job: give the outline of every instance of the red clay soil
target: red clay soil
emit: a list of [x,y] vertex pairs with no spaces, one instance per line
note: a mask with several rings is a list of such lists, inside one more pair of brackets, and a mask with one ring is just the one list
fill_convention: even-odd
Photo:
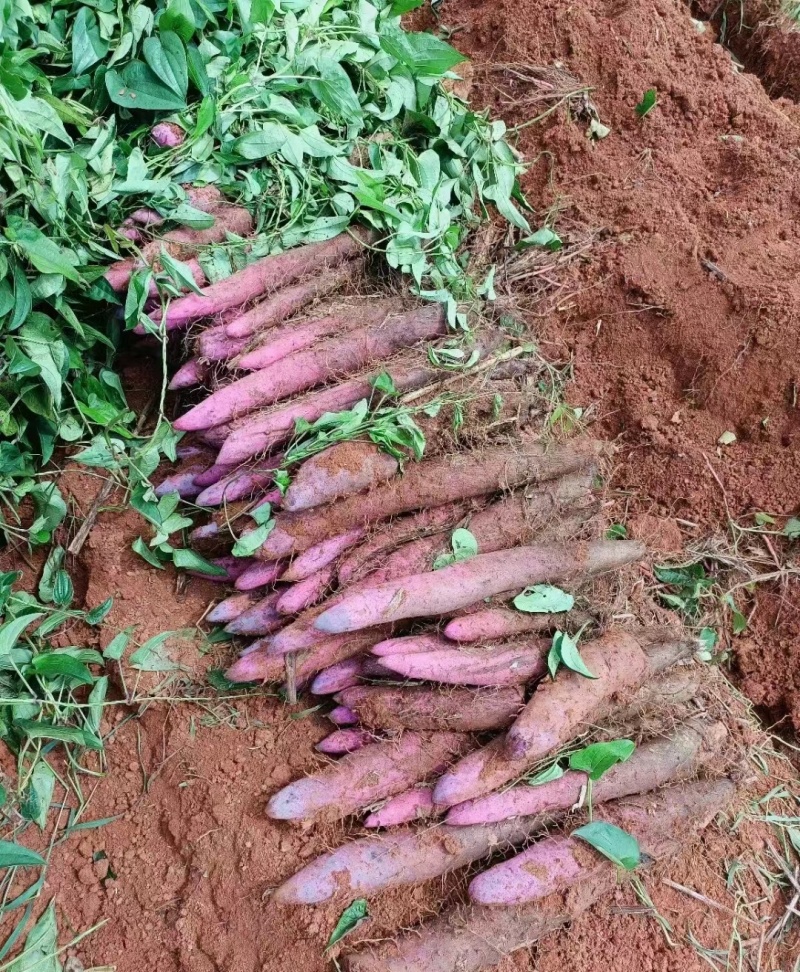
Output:
[[[617,463],[610,485],[626,494],[624,509],[699,524],[683,530],[685,542],[725,528],[728,515],[746,522],[753,511],[794,515],[800,505],[800,279],[797,272],[800,202],[800,108],[792,101],[770,99],[758,77],[740,71],[716,39],[714,26],[691,21],[689,6],[675,0],[644,4],[623,0],[518,2],[444,4],[442,17],[475,63],[472,96],[512,123],[526,120],[515,108],[532,90],[517,79],[519,65],[560,65],[591,90],[591,98],[611,135],[595,143],[586,138],[586,121],[570,120],[563,109],[520,132],[520,149],[534,162],[523,187],[541,222],[554,207],[562,220],[611,234],[579,273],[557,312],[534,322],[547,357],[574,360],[575,380],[568,389],[573,404],[591,408],[603,433],[618,443]],[[791,589],[759,595],[748,635],[735,645],[739,672],[750,696],[776,720],[788,715],[800,729],[800,643],[791,627],[776,628],[776,619],[791,623],[800,599]],[[649,88],[657,88],[657,106],[642,119],[633,108]],[[717,445],[725,431],[737,435],[733,446]]]
[[[570,224],[611,231],[594,258],[582,266],[560,312],[535,323],[545,354],[553,359],[575,358],[574,404],[594,407],[599,430],[619,444],[612,486],[628,492],[634,527],[670,551],[679,546],[680,520],[702,523],[703,531],[755,510],[789,515],[800,505],[796,388],[800,382],[800,285],[796,273],[800,192],[800,111],[795,104],[771,101],[755,77],[739,74],[709,28],[701,34],[679,0],[646,4],[614,0],[444,1],[440,16],[477,63],[472,96],[513,123],[523,121],[506,100],[512,75],[481,70],[484,63],[560,64],[592,89],[592,99],[612,134],[595,145],[562,110],[521,132],[521,149],[535,162],[524,189],[539,214],[557,203]],[[121,815],[120,820],[69,838],[54,854],[46,888],[56,896],[63,937],[109,919],[74,950],[83,966],[111,966],[121,972],[319,972],[331,966],[323,951],[341,906],[280,911],[269,892],[306,860],[342,838],[340,828],[296,828],[268,821],[264,810],[269,794],[320,763],[310,747],[328,731],[322,720],[267,696],[190,704],[196,685],[178,675],[159,690],[152,680],[139,686],[160,696],[135,720],[116,715],[119,727],[108,747],[110,772],[94,793],[86,818]],[[699,901],[653,877],[646,882],[656,906],[674,930],[675,947],[628,887],[568,930],[501,963],[499,972],[634,971],[706,972],[710,962],[686,941],[689,931],[702,947],[730,952],[730,968],[741,967],[731,936],[735,928],[756,972],[792,968],[792,955],[773,950],[763,931],[782,915],[786,902],[751,865],[775,835],[747,819],[732,833],[729,820],[710,829],[696,848],[668,866],[669,879],[707,897]],[[162,631],[193,626],[215,594],[213,585],[192,579],[180,594],[173,573],[148,570],[129,550],[143,523],[131,510],[102,513],[82,558],[82,586],[91,605],[115,594],[108,630],[137,623],[136,642]],[[778,602],[761,600],[738,661],[751,696],[779,712],[800,697],[800,629],[772,633]],[[450,893],[464,893],[462,875],[370,901],[371,921],[360,934],[377,939],[439,912]],[[747,899],[761,902],[748,911],[726,885],[726,868],[743,861]],[[197,678],[214,660],[200,656],[195,642],[178,656]],[[82,516],[98,484],[81,478],[72,484]],[[650,87],[658,88],[658,106],[639,120],[633,107]],[[766,792],[788,769],[777,764],[777,776],[743,780],[751,792]],[[716,441],[725,430],[737,433],[736,444],[721,449]],[[741,773],[747,778],[752,766],[743,755]]]

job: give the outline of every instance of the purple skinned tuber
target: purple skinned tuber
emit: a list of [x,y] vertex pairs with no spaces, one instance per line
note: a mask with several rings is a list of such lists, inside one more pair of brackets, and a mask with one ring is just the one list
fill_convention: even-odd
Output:
[[341,729],[335,731],[316,744],[315,749],[319,752],[327,755],[338,756],[357,751],[367,745],[376,741],[374,735],[363,729]]

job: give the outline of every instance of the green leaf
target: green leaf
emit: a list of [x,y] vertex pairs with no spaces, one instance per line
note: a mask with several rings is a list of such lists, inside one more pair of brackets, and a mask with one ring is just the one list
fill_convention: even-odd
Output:
[[259,526],[266,524],[272,517],[272,508],[271,504],[265,502],[254,508],[249,512],[249,516]]
[[148,563],[152,566],[159,569],[165,569],[165,564],[151,548],[149,548],[141,536],[136,538],[131,545],[131,549],[140,556]]
[[166,249],[162,246],[159,259],[164,269],[172,279],[178,289],[184,288],[199,295],[203,293],[196,283],[188,265],[170,255]]
[[518,250],[533,246],[541,247],[551,252],[557,251],[563,248],[563,242],[559,235],[551,229],[547,227],[543,227],[532,234],[522,239],[517,245]]
[[72,281],[77,282],[81,279],[76,267],[78,261],[76,256],[71,250],[61,247],[52,239],[43,233],[31,222],[15,214],[8,214],[5,232],[6,237],[20,248],[35,268],[44,274],[60,274]]
[[28,934],[22,953],[8,966],[8,972],[61,972],[61,965],[57,956],[58,946],[57,942],[58,934],[54,902],[51,902]]
[[36,621],[44,617],[44,612],[36,612],[34,613],[27,613],[19,617],[10,620],[4,623],[0,628],[0,658],[8,654],[16,645],[23,631]]
[[640,102],[635,105],[635,110],[639,117],[644,117],[656,106],[657,100],[657,92],[655,88],[646,90]]
[[704,650],[710,654],[713,652],[718,641],[718,634],[713,628],[707,627],[703,627],[699,632],[698,637],[702,644]]
[[187,548],[178,548],[173,551],[172,557],[174,565],[178,568],[186,570],[190,570],[211,576],[226,577],[228,571],[214,564],[199,554]]
[[65,549],[61,546],[54,546],[49,555],[42,569],[42,573],[38,588],[38,595],[40,600],[46,603],[54,601],[54,585],[56,576],[64,560],[65,554]]
[[243,158],[252,161],[261,160],[277,153],[284,144],[290,132],[283,124],[275,122],[265,122],[259,130],[249,132],[234,140],[231,147],[234,152]]
[[589,671],[578,651],[578,640],[580,633],[574,638],[562,631],[557,631],[554,635],[552,645],[548,657],[548,668],[553,679],[559,667],[563,665],[585,677],[593,679],[598,678]]
[[23,719],[17,719],[14,726],[25,735],[32,739],[38,738],[55,740],[101,751],[103,747],[102,741],[96,736],[78,727],[59,725],[46,720],[38,721]]
[[633,870],[640,862],[641,857],[639,845],[634,837],[615,825],[602,821],[594,821],[575,830],[572,835],[588,843],[598,851],[617,865],[626,870]]
[[74,20],[72,28],[72,73],[77,76],[82,74],[107,55],[110,44],[102,38],[95,13],[89,6],[81,6]]
[[766,526],[775,524],[775,518],[764,512],[756,512],[754,515],[754,520],[757,526]]
[[532,777],[525,779],[525,783],[530,786],[537,786],[556,781],[564,775],[565,771],[557,762],[555,762],[548,767]]
[[406,13],[418,8],[424,4],[426,0],[393,0],[390,10],[391,16],[401,16]]
[[47,762],[43,759],[39,759],[32,770],[29,783],[29,791],[35,796],[36,812],[26,819],[34,820],[42,831],[46,828],[47,815],[51,805],[54,792],[56,777]]
[[46,862],[39,854],[27,848],[10,841],[0,840],[0,867],[29,866],[43,866]]
[[91,685],[95,681],[94,677],[86,666],[71,655],[58,651],[48,651],[37,655],[33,658],[29,669],[33,674],[46,679],[61,677],[67,678],[71,682],[75,684]]
[[513,599],[515,609],[528,613],[561,613],[570,611],[574,605],[574,597],[561,589],[550,585],[542,584],[527,588]]
[[196,29],[196,23],[191,0],[169,0],[166,7],[159,20],[159,28],[160,32],[173,31],[187,44],[192,38]]
[[107,71],[105,78],[105,85],[111,101],[118,105],[134,110],[163,111],[183,110],[186,106],[185,99],[163,84],[147,64],[140,61],[132,61],[120,72],[113,68]]
[[177,33],[161,30],[159,35],[146,38],[142,46],[142,52],[147,63],[156,77],[181,99],[185,100],[188,84],[188,75],[186,55],[183,43]]
[[782,534],[790,539],[795,539],[800,538],[800,519],[793,517],[788,520],[783,529]]
[[328,58],[322,60],[317,66],[320,77],[307,82],[313,93],[328,109],[336,117],[342,117],[347,123],[355,124],[363,121],[363,114],[359,100],[354,90],[349,76],[342,66],[336,61]]
[[478,543],[476,538],[468,529],[458,528],[453,533],[451,539],[452,553],[446,553],[437,557],[432,565],[435,570],[472,558],[478,554]]
[[623,524],[615,523],[610,526],[606,532],[606,539],[613,540],[626,538],[628,534],[627,529]]
[[469,59],[453,47],[429,33],[408,33],[396,28],[390,30],[387,26],[382,32],[380,38],[382,49],[410,69],[415,76],[438,78],[445,74],[454,66]]
[[398,390],[390,374],[386,372],[380,372],[371,382],[373,388],[381,394],[385,396],[395,396],[399,394]]
[[628,761],[635,749],[635,742],[625,739],[591,744],[570,755],[569,765],[571,769],[586,772],[592,781],[598,780],[612,767],[618,763]]
[[56,574],[53,589],[53,600],[56,605],[60,607],[65,607],[69,605],[73,599],[74,593],[72,581],[69,575],[65,570],[61,569]]
[[326,946],[326,950],[330,949],[356,928],[369,917],[367,901],[363,899],[356,899],[344,910],[331,934]]
[[115,597],[111,596],[95,608],[86,613],[86,623],[93,626],[99,625],[106,617],[112,609]]
[[180,666],[171,657],[166,649],[166,643],[173,638],[187,639],[194,637],[195,633],[194,629],[182,629],[171,631],[163,632],[150,638],[135,651],[129,658],[129,663],[132,667],[142,671],[153,672],[163,672],[179,670]]
[[111,641],[103,652],[103,657],[108,660],[113,660],[117,661],[121,659],[129,642],[135,627],[131,626],[118,633]]
[[273,519],[271,519],[260,525],[255,529],[241,535],[237,540],[232,549],[232,554],[237,557],[250,557],[260,548],[269,536],[275,524]]

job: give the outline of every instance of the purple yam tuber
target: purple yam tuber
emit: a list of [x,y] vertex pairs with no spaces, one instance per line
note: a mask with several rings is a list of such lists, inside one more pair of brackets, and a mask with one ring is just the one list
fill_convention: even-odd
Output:
[[249,568],[236,579],[235,586],[239,591],[252,591],[272,584],[280,578],[285,566],[279,562],[262,562],[254,562]]
[[329,503],[341,497],[358,493],[391,479],[399,470],[398,459],[381,450],[375,443],[363,441],[350,441],[335,445],[305,461],[294,476],[284,498],[283,509],[296,512]]
[[[449,613],[499,593],[540,583],[562,581],[616,569],[641,557],[644,552],[643,546],[635,541],[598,541],[593,543],[533,546],[524,546],[477,556],[436,571],[414,575],[363,589],[358,593],[342,599],[316,619],[315,625],[319,630],[334,633],[415,617],[429,617]],[[267,546],[278,528],[267,539]]]
[[360,658],[351,658],[333,665],[319,673],[314,679],[310,687],[311,693],[317,695],[332,695],[359,684],[362,662]]
[[316,744],[315,749],[324,754],[335,756],[344,755],[354,752],[375,741],[374,735],[364,729],[341,729],[333,732]]
[[591,440],[577,440],[566,446],[549,448],[533,441],[510,452],[507,447],[491,447],[480,451],[436,458],[408,466],[403,474],[365,495],[346,498],[331,509],[298,513],[282,513],[264,551],[269,556],[274,549],[282,556],[301,551],[331,535],[384,520],[402,513],[487,495],[527,483],[539,483],[557,479],[593,466],[600,448],[599,444]]
[[277,611],[283,616],[295,615],[322,600],[335,575],[334,565],[329,564],[316,572],[297,582],[284,591],[276,605]]
[[348,756],[321,773],[295,781],[277,792],[268,803],[267,814],[274,819],[294,820],[313,819],[323,816],[337,818],[344,817],[379,800],[396,794],[440,771],[451,759],[468,745],[468,737],[451,733],[427,733],[405,732],[398,738],[370,745]]
[[258,260],[226,278],[205,288],[201,294],[190,294],[173,302],[168,309],[167,318],[168,326],[175,328],[204,317],[214,316],[235,307],[243,306],[282,285],[292,283],[308,273],[318,272],[320,264],[335,265],[358,253],[363,243],[356,235],[343,234],[331,240],[304,246]]
[[333,292],[352,280],[355,275],[363,268],[363,262],[359,259],[352,259],[340,266],[320,273],[312,271],[313,275],[297,284],[282,289],[256,304],[248,311],[234,318],[225,325],[226,333],[232,338],[238,340],[248,339],[258,332],[271,327],[290,317],[317,298]]
[[364,529],[356,529],[337,537],[334,537],[306,550],[292,561],[285,573],[283,579],[288,582],[300,581],[314,573],[331,564],[344,552],[360,542],[364,536]]
[[435,813],[435,809],[432,798],[432,790],[428,787],[417,787],[406,791],[391,798],[378,810],[368,815],[363,822],[364,827],[371,829],[392,827],[430,817]]
[[512,722],[524,703],[524,693],[519,686],[485,689],[436,689],[428,687],[393,687],[356,685],[339,691],[336,700],[357,712],[359,724],[372,729],[398,730],[409,728],[432,731],[474,732],[505,728]]
[[184,431],[204,429],[227,422],[256,409],[324,383],[339,375],[349,375],[404,348],[443,334],[447,327],[440,306],[430,306],[405,314],[390,317],[378,328],[370,328],[321,341],[316,347],[294,354],[289,362],[280,361],[222,387],[174,422],[175,428]]

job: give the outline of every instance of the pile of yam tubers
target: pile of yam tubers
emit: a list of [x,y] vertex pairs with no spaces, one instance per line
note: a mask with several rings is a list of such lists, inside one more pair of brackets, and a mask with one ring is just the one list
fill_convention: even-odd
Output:
[[[370,398],[376,376],[388,370],[397,393],[433,391],[450,375],[432,364],[425,347],[448,336],[443,309],[433,304],[397,310],[398,300],[332,298],[362,271],[365,234],[342,236],[254,262],[233,276],[150,310],[154,320],[181,336],[191,355],[172,380],[174,389],[193,389],[194,403],[174,424],[188,434],[180,446],[181,465],[158,486],[217,512],[191,535],[199,550],[214,551],[235,589],[207,617],[247,643],[226,676],[233,682],[282,682],[292,701],[300,688],[334,701],[328,716],[337,728],[316,747],[329,758],[318,773],[295,781],[272,796],[267,813],[279,821],[316,821],[362,814],[366,833],[307,864],[273,893],[282,905],[313,905],[426,881],[470,866],[469,903],[392,941],[339,957],[349,972],[462,972],[486,968],[573,919],[618,882],[619,866],[571,831],[585,815],[618,827],[637,841],[644,867],[673,855],[694,838],[735,796],[734,784],[723,776],[726,727],[711,715],[685,708],[698,689],[694,640],[675,626],[611,625],[581,641],[578,663],[553,664],[557,636],[593,624],[586,592],[593,577],[639,563],[647,554],[641,543],[597,538],[597,502],[592,490],[603,446],[581,436],[561,443],[509,425],[474,448],[450,451],[435,418],[425,428],[431,447],[421,461],[402,464],[372,441],[343,441],[305,460],[282,491],[273,482],[299,419],[307,423]],[[622,726],[638,739],[631,756],[596,777],[575,769],[530,779],[587,739],[612,739]],[[513,605],[523,590],[557,583],[585,600],[587,611],[525,613]],[[476,346],[484,386],[506,387],[516,379],[491,338]],[[636,721],[643,708],[674,705],[680,717],[649,738]],[[455,529],[468,530],[478,552],[441,564]],[[226,553],[235,540],[259,530],[263,538],[249,558]],[[178,239],[175,254],[193,261],[192,241]],[[131,266],[109,271],[122,291]],[[146,211],[132,231],[144,232]]]

